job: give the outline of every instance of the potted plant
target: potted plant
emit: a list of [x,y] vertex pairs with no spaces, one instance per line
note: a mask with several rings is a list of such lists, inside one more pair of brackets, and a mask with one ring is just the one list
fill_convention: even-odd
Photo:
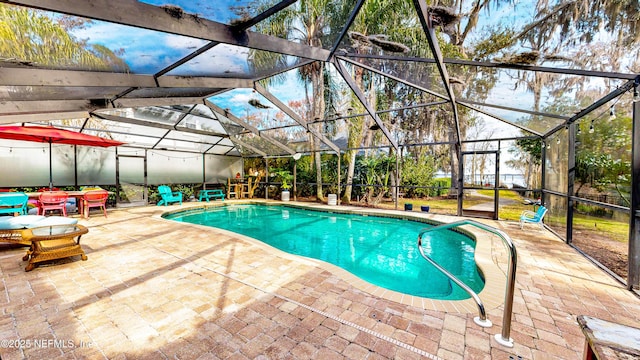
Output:
[[281,201],[289,201],[290,197],[290,193],[289,190],[291,187],[290,183],[293,179],[293,175],[287,170],[279,169],[274,169],[270,172],[276,177],[276,181],[281,182],[281,190],[282,188],[281,197]]

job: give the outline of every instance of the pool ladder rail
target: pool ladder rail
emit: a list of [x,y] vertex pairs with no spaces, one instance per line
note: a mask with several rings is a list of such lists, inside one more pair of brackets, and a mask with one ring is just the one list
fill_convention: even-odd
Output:
[[424,234],[435,231],[457,227],[465,225],[471,225],[489,232],[500,237],[509,250],[510,260],[508,268],[508,275],[505,294],[505,303],[503,315],[503,324],[501,334],[496,334],[495,338],[498,343],[507,347],[514,347],[513,339],[510,336],[510,330],[512,313],[517,262],[517,253],[514,245],[511,239],[507,234],[500,230],[485,224],[472,220],[462,220],[455,222],[436,226],[422,230],[418,237],[418,248],[421,255],[435,267],[469,294],[477,304],[479,312],[479,316],[474,318],[474,322],[480,326],[485,327],[492,327],[491,321],[487,319],[484,306],[479,296],[471,288],[433,260],[429,255],[425,254],[422,248],[422,239]]

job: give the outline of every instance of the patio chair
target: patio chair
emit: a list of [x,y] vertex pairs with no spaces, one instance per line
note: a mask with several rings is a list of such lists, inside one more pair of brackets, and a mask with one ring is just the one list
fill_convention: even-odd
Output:
[[543,229],[543,219],[548,209],[543,206],[539,206],[538,210],[535,212],[527,210],[523,211],[520,217],[520,226],[523,230],[525,222],[526,223],[538,224]]
[[90,208],[94,207],[101,208],[103,211],[105,218],[107,217],[106,207],[106,203],[109,193],[105,190],[92,190],[88,191],[83,195],[82,200],[83,216],[89,218]]
[[165,185],[158,186],[158,192],[162,199],[157,203],[158,206],[162,205],[166,206],[170,203],[174,203],[178,202],[182,205],[183,196],[182,192],[177,191],[173,192],[170,187]]
[[19,215],[26,215],[27,211],[28,195],[22,192],[8,192],[0,194],[0,214],[6,214],[13,215],[17,213]]
[[66,205],[69,196],[66,192],[62,191],[45,191],[40,194],[38,202],[38,215],[45,215],[46,211],[58,210],[62,212],[63,216],[67,216]]

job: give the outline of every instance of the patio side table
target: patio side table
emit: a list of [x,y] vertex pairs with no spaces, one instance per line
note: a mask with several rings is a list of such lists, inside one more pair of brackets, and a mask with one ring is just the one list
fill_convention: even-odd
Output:
[[82,235],[87,233],[88,229],[82,225],[75,224],[71,225],[56,225],[32,228],[24,230],[23,235],[24,239],[31,242],[31,246],[27,253],[23,258],[24,261],[29,261],[24,271],[30,271],[35,267],[37,263],[79,255],[83,261],[87,261],[87,256],[82,249],[80,243],[80,239]]

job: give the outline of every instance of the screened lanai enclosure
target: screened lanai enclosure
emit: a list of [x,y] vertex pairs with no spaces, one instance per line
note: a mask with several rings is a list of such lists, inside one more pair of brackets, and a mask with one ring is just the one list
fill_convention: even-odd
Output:
[[296,173],[294,196],[324,202],[329,194],[337,194],[338,203],[393,207],[409,203],[431,205],[431,211],[513,220],[513,213],[542,204],[550,210],[544,220],[548,228],[636,292],[640,285],[640,189],[637,184],[640,178],[640,6],[637,0],[554,1],[296,0],[167,1],[161,0],[55,0],[0,1],[0,125],[48,125],[125,142],[113,149],[0,140],[1,187],[5,189],[47,186],[49,167],[56,187],[116,186],[120,202],[149,204],[148,188],[162,184],[178,186],[227,183],[231,178],[251,176],[258,183],[257,196],[278,198],[277,188]]

